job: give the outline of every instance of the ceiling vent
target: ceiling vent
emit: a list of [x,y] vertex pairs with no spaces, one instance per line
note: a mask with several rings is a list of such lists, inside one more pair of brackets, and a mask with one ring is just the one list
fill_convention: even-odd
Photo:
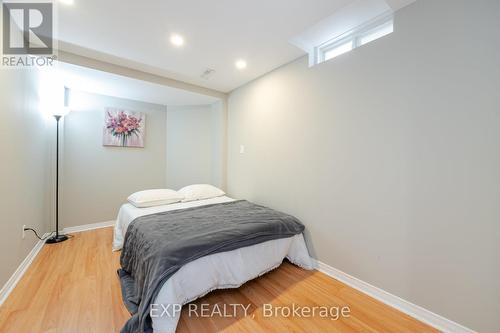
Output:
[[210,79],[211,77],[215,72],[215,70],[213,69],[208,68],[199,76],[202,78],[206,80]]

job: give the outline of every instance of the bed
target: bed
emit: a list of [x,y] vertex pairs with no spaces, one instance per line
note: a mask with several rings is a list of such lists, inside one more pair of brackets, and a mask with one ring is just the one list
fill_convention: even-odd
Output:
[[[165,305],[186,304],[216,289],[236,288],[249,281],[279,266],[285,257],[291,262],[305,269],[312,269],[313,267],[302,233],[297,233],[292,235],[267,240],[253,244],[202,256],[186,263],[161,283],[159,291],[155,293],[151,303]],[[136,220],[160,217],[178,214],[175,219],[186,213],[203,211],[205,213],[231,206],[248,206],[252,203],[235,200],[226,196],[188,202],[183,202],[146,208],[137,208],[130,204],[124,204],[120,209],[114,231],[113,250],[117,251],[123,248],[122,257],[122,267],[124,254],[131,252],[133,257],[137,255],[131,249],[127,250],[127,240],[130,244],[133,235],[127,234],[127,231],[137,224]],[[180,313],[178,312],[163,316],[153,316],[150,320],[150,326],[146,329],[141,328],[141,331],[152,331],[160,333],[175,332]],[[122,289],[126,290],[127,279],[122,277]],[[122,332],[131,332],[136,331],[126,325]],[[124,300],[126,304],[127,296],[124,291]],[[139,240],[143,235],[136,236]]]

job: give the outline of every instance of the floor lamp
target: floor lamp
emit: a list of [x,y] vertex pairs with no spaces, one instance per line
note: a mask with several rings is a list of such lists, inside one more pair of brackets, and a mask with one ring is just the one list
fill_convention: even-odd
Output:
[[69,113],[69,109],[67,106],[67,96],[68,92],[65,88],[65,107],[58,112],[52,113],[55,119],[57,124],[56,129],[56,180],[55,203],[55,218],[56,226],[55,235],[47,239],[46,242],[48,244],[60,243],[68,239],[68,236],[59,234],[59,127],[60,121],[62,117]]

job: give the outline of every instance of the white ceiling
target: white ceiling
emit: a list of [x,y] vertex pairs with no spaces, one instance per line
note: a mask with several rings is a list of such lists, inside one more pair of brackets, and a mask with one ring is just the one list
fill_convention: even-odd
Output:
[[[104,95],[146,102],[163,105],[204,105],[211,104],[217,101],[217,98],[190,92],[184,90],[113,74],[92,69],[64,63],[58,63],[56,69],[59,83],[73,90]],[[71,106],[78,109],[77,105]]]
[[[117,0],[74,0],[74,5],[59,5],[56,38],[61,41],[59,47],[64,50],[165,76],[225,92],[229,91],[305,54],[303,50],[287,42],[293,37],[354,0],[347,0],[205,0],[155,0],[143,1]],[[168,40],[173,32],[185,37],[185,45],[180,48],[173,47]],[[240,58],[246,59],[248,66],[243,72],[236,69],[233,63]],[[207,80],[199,76],[208,68],[215,69],[215,74]],[[387,0],[391,8],[397,8],[409,0]]]

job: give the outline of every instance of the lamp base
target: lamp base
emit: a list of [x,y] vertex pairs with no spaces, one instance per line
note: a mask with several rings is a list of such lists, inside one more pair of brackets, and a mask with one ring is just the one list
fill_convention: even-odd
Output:
[[58,236],[53,236],[49,238],[46,240],[46,244],[53,244],[62,242],[68,240],[68,236],[64,235],[56,235]]

